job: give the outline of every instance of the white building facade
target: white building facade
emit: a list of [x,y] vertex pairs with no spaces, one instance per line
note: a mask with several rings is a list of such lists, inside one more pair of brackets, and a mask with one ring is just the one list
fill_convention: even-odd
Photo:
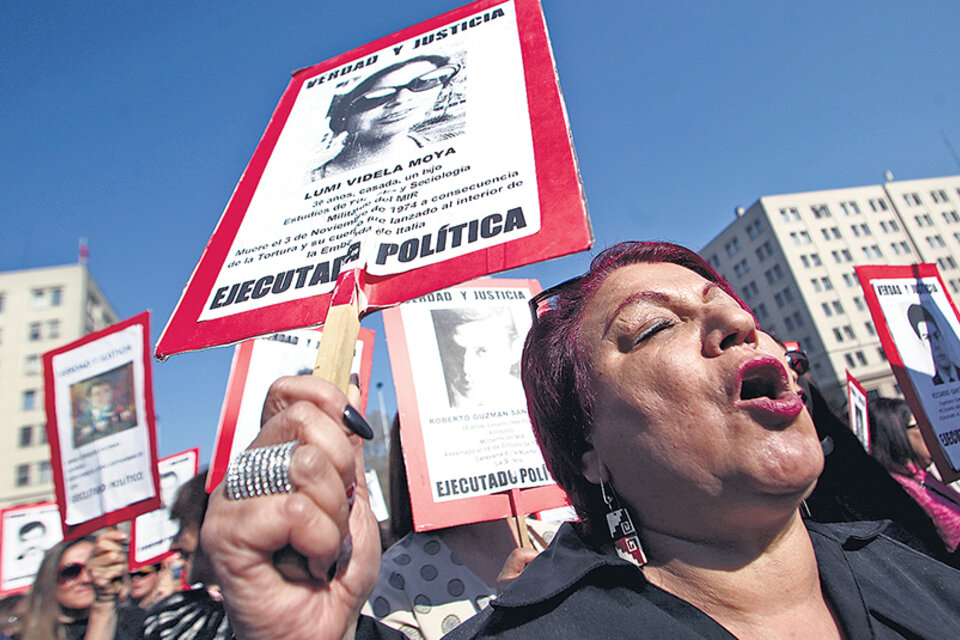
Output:
[[84,264],[0,272],[0,507],[54,499],[49,449],[45,431],[42,354],[116,322],[116,314]]
[[812,376],[836,409],[845,407],[846,370],[850,370],[868,392],[886,396],[901,395],[881,347],[854,270],[855,265],[936,263],[952,297],[960,291],[960,175],[938,178],[887,182],[876,185],[762,197],[746,210],[738,209],[736,219],[700,252],[729,281],[755,311],[762,327],[782,340],[797,340],[810,358]]

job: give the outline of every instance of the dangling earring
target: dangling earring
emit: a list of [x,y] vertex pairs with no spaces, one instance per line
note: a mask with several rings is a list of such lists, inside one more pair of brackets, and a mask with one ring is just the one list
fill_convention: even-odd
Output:
[[641,567],[648,562],[629,514],[625,508],[620,508],[616,495],[611,487],[607,488],[600,475],[600,487],[603,499],[608,509],[606,517],[610,535],[619,557]]

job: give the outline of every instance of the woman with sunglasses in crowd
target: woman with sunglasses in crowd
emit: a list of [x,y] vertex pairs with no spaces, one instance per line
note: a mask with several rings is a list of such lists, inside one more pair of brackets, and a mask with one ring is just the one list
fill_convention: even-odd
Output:
[[[566,491],[582,521],[562,526],[550,546],[484,611],[452,631],[448,638],[809,638],[944,638],[960,629],[960,573],[883,536],[881,523],[827,525],[802,521],[800,507],[823,467],[823,451],[780,346],[760,333],[753,316],[722,279],[697,254],[668,243],[617,244],[595,258],[587,274],[533,299],[536,316],[524,347],[522,375],[532,424],[552,475]],[[263,428],[252,449],[214,493],[203,537],[213,556],[237,635],[244,638],[402,637],[356,615],[376,578],[378,539],[365,492],[358,439],[348,433],[368,432],[341,392],[319,380],[287,377],[274,384],[265,404]],[[273,566],[273,553],[288,545],[306,557],[307,581],[289,581]]]
[[129,640],[142,637],[144,612],[136,606],[121,606],[119,594],[126,565],[126,558],[119,543],[127,539],[124,533],[114,530],[104,530],[97,538],[87,537],[61,542],[47,551],[40,565],[29,598],[23,636],[24,640]]
[[[450,94],[443,94],[459,71],[459,67],[450,63],[449,57],[424,54],[387,67],[371,75],[347,93],[335,96],[328,111],[330,133],[321,141],[321,157],[326,159],[309,175],[312,181],[365,165],[376,159],[399,154],[401,158],[424,147],[427,141],[416,131],[426,122],[435,122],[444,119]],[[456,132],[449,130],[440,137],[448,137]]]

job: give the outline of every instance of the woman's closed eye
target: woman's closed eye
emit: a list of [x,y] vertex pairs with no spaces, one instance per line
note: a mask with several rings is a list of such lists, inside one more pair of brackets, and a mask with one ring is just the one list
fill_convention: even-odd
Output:
[[655,321],[640,332],[634,339],[631,346],[637,346],[642,344],[654,336],[662,331],[673,327],[675,323],[673,320],[666,318],[662,318]]

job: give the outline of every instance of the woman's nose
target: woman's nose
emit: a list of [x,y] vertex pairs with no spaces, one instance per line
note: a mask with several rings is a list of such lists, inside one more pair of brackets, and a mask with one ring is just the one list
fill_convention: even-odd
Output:
[[705,355],[710,356],[720,355],[732,347],[746,344],[756,346],[759,338],[756,321],[751,313],[736,304],[711,304],[706,312],[704,347]]

